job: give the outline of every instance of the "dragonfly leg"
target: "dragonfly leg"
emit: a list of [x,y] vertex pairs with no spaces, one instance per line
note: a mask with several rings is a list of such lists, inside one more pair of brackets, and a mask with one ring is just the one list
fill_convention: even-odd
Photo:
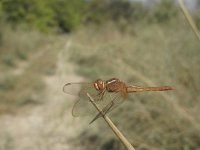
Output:
[[100,91],[98,94],[98,96],[99,96],[101,97],[97,100],[103,100],[103,97],[106,91],[107,90],[102,90],[104,91]]

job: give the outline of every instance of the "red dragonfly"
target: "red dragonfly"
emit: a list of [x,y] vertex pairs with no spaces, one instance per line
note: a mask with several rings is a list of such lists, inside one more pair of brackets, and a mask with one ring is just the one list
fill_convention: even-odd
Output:
[[[159,91],[174,90],[174,87],[170,86],[149,87],[145,87],[132,85],[128,85],[121,81],[117,78],[112,78],[110,79],[105,81],[101,79],[97,79],[97,80],[91,83],[68,83],[64,85],[63,90],[64,92],[69,94],[78,96],[79,100],[74,104],[72,111],[72,115],[74,116],[78,116],[80,115],[79,111],[80,109],[84,109],[86,106],[85,102],[89,102],[89,98],[87,97],[87,93],[89,93],[93,98],[96,103],[100,104],[103,112],[105,114],[110,111],[117,107],[122,101],[123,103],[123,99],[127,99],[128,93],[140,92],[147,91]],[[90,123],[91,123],[101,116],[100,112],[95,117]],[[86,108],[86,112],[90,110]]]

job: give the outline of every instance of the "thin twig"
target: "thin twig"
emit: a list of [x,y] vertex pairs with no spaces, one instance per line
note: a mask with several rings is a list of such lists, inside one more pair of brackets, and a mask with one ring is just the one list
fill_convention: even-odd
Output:
[[180,7],[184,15],[187,20],[187,21],[191,27],[196,36],[197,36],[198,40],[200,40],[200,35],[199,31],[194,22],[192,18],[184,4],[183,0],[178,0]]
[[105,115],[101,109],[97,106],[93,98],[87,93],[87,95],[90,101],[93,105],[98,111],[100,113],[101,113],[102,116],[106,122],[115,134],[124,145],[125,146],[127,150],[135,150],[134,148],[130,143],[125,137],[114,124],[107,115]]

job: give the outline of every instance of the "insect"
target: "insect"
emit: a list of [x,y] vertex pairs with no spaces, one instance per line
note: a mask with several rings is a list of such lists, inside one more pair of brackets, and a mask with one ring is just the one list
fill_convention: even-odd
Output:
[[[89,83],[68,83],[64,85],[63,90],[66,93],[73,95],[78,95],[79,99],[74,105],[72,111],[72,115],[75,116],[80,116],[78,115],[80,114],[76,113],[78,109],[83,109],[84,105],[78,105],[82,102],[89,102],[87,95],[88,92],[93,98],[96,103],[102,103],[101,106],[103,113],[105,114],[113,109],[123,102],[124,99],[126,99],[129,93],[139,92],[148,91],[161,91],[172,90],[175,88],[171,86],[147,87],[132,85],[128,85],[122,81],[117,78],[112,78],[110,79],[105,81],[101,79],[98,79],[93,82]],[[95,117],[90,123],[91,123],[101,116],[99,112]]]

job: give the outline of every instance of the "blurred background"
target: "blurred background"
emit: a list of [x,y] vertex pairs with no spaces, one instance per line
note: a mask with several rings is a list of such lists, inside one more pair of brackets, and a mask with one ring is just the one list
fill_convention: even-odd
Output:
[[[72,118],[71,111],[75,98],[62,92],[62,88],[65,83],[70,82],[92,81],[98,78],[107,79],[117,77],[127,83],[135,85],[148,86],[171,85],[176,87],[176,91],[154,92],[147,92],[131,94],[126,102],[108,115],[137,150],[200,150],[200,76],[200,42],[190,27],[181,10],[178,1],[174,0],[49,0],[0,0],[0,150],[7,150],[84,150],[125,150],[123,146],[101,118],[89,126],[89,117]],[[200,0],[185,0],[185,4],[198,28],[200,28]]]

